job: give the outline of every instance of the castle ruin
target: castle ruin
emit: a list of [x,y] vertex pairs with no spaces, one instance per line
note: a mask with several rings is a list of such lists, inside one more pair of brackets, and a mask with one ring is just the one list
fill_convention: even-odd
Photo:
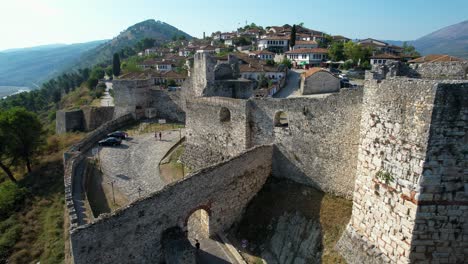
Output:
[[[235,57],[225,63],[216,63],[210,55],[201,53],[195,56],[194,66],[176,104],[183,111],[186,124],[186,149],[183,160],[197,171],[187,177],[91,223],[82,223],[73,196],[73,182],[78,176],[75,167],[83,152],[91,146],[97,136],[85,139],[80,146],[65,154],[67,202],[72,221],[70,239],[75,263],[157,263],[165,260],[165,233],[173,229],[187,230],[188,217],[196,210],[202,209],[209,213],[209,232],[213,234],[225,230],[241,219],[246,206],[261,188],[268,177],[280,177],[316,187],[320,190],[354,200],[351,219],[337,247],[349,263],[463,263],[468,261],[468,82],[466,78],[466,63],[447,65],[424,65],[412,70],[420,76],[410,75],[400,67],[367,73],[364,89],[341,89],[340,92],[309,97],[276,99],[251,97],[252,85],[237,75]],[[116,110],[121,109],[121,117],[103,132],[114,128],[148,108],[160,108],[158,112],[172,111],[169,107],[161,106],[153,99],[161,95],[148,96],[148,85],[133,86],[122,81],[116,87]],[[438,70],[438,75],[425,73],[429,67],[458,70]]]

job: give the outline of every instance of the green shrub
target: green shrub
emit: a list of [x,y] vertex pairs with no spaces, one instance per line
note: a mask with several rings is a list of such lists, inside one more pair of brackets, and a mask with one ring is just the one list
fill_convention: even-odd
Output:
[[377,172],[376,177],[378,179],[382,181],[386,184],[390,184],[389,183],[394,181],[394,177],[388,172],[380,170],[380,171]]
[[4,221],[0,223],[0,262],[4,262],[9,255],[12,248],[16,243],[20,237],[21,233],[21,228],[17,221],[16,217],[12,216]]
[[26,194],[26,190],[9,181],[7,181],[0,184],[0,220],[4,219],[10,216],[18,207],[24,199]]

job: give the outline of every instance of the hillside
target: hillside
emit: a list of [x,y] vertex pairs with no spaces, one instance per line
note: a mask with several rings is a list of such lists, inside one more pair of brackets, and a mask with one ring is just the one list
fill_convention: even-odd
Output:
[[70,64],[72,61],[76,61],[84,52],[94,48],[105,41],[100,40],[91,42],[67,45],[57,44],[21,49],[17,49],[0,52],[0,86],[26,86],[32,88],[37,84],[47,80],[62,72],[63,68]]
[[449,26],[433,32],[414,41],[411,43],[423,54],[447,54],[458,57],[468,58],[468,20]]
[[191,36],[184,32],[164,22],[154,20],[153,18],[136,24],[121,32],[118,36],[107,42],[100,45],[84,54],[73,68],[79,68],[88,67],[100,63],[110,61],[114,53],[119,51],[126,46],[130,47],[136,44],[140,40],[144,38],[151,38],[156,39],[158,44],[171,40],[173,36],[184,36],[190,40]]

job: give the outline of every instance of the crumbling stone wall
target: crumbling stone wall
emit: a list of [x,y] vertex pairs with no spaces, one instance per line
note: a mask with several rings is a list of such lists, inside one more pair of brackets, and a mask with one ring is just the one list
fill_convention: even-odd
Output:
[[[346,197],[351,198],[356,166],[362,93],[361,89],[343,89],[342,92],[316,98],[264,99],[253,98],[249,100],[239,100],[224,98],[201,98],[187,102],[186,149],[183,160],[195,169],[215,163],[236,155],[242,151],[253,146],[276,143],[273,167],[275,176],[286,177],[301,183],[313,185],[325,191]],[[288,126],[275,126],[275,115],[281,111],[287,114],[288,120]],[[231,118],[229,122],[220,121],[220,112],[223,107],[229,109]]]
[[439,84],[434,81],[398,78],[380,81],[367,81],[363,102],[357,175],[354,193],[352,218],[338,245],[338,247],[349,263],[379,263],[383,262],[402,263],[412,262],[455,263],[466,261],[466,242],[460,237],[468,232],[465,222],[468,211],[466,204],[466,186],[462,188],[463,172],[466,167],[467,158],[461,154],[466,143],[467,84]]
[[185,122],[186,115],[185,112],[185,98],[183,92],[179,90],[174,91],[158,90],[150,90],[150,107],[156,108],[156,116],[159,118],[163,118],[171,121],[178,122]]
[[442,62],[422,63],[414,64],[410,65],[416,74],[412,76],[416,77],[430,79],[468,79],[467,75],[468,73],[468,61],[458,61],[456,62]]
[[113,80],[114,99],[115,109],[114,117],[119,117],[126,114],[130,113],[135,115],[137,112],[142,113],[149,106],[150,90],[149,92],[150,82],[149,78],[144,80]]
[[74,131],[83,131],[84,129],[84,118],[82,110],[74,110],[70,111],[60,110],[56,112],[56,132],[57,134],[61,134]]
[[[195,169],[201,168],[228,159],[226,158],[232,157],[249,148],[248,141],[249,136],[247,114],[247,100],[237,100],[229,98],[213,97],[208,98],[198,98],[187,101],[186,139],[185,150],[183,158],[187,165]],[[227,111],[229,114],[229,119],[223,118],[223,111]]]
[[84,106],[78,110],[74,110],[70,111],[62,110],[57,111],[56,116],[56,133],[60,134],[73,131],[91,131],[97,128],[107,122],[113,119],[114,111],[114,107],[98,107]]
[[164,189],[116,211],[111,215],[104,216],[93,223],[73,229],[71,233],[72,249],[75,263],[158,263],[164,260],[162,236],[166,230],[176,227],[187,230],[187,221],[190,215],[198,209],[202,208],[208,211],[210,216],[209,224],[210,234],[214,234],[228,228],[241,217],[248,203],[261,188],[271,173],[272,146],[263,146],[248,151],[228,161],[202,170],[178,182],[168,185]]
[[84,106],[80,109],[82,109],[84,117],[84,127],[85,131],[90,131],[95,129],[107,122],[113,119],[114,111],[114,107],[100,107]]
[[[355,175],[359,136],[359,126],[361,115],[361,109],[362,89],[342,89],[340,93],[335,93],[315,98],[261,99],[251,99],[252,108],[249,112],[250,116],[250,145],[275,144],[275,149],[273,163],[273,176],[289,178],[297,182],[315,186],[324,191],[345,197],[351,198]],[[275,126],[275,115],[280,112],[284,112],[287,116],[288,126]]]

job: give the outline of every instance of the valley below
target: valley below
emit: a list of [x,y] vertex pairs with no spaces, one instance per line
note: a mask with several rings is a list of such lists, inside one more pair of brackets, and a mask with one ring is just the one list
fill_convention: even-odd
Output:
[[26,91],[30,91],[30,88],[26,87],[14,86],[0,86],[0,98],[4,98],[4,97],[12,95],[17,93]]

